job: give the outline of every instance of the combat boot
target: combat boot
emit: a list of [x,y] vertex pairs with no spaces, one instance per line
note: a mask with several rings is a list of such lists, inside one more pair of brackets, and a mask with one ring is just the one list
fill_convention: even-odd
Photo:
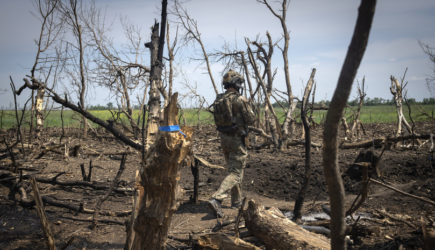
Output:
[[223,218],[224,216],[223,210],[222,209],[220,200],[212,199],[208,201],[208,205],[210,209],[211,209],[215,217],[216,216],[218,218]]
[[242,201],[240,200],[235,200],[237,201],[232,201],[231,203],[231,207],[234,208],[240,208],[242,204]]

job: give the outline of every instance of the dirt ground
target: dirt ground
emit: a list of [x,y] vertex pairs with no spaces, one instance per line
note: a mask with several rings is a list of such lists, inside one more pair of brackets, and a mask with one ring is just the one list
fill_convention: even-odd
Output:
[[[423,247],[421,220],[428,229],[434,229],[435,210],[432,205],[403,195],[378,185],[370,183],[368,199],[356,213],[361,217],[347,220],[353,229],[349,236],[353,242],[349,248],[360,249],[419,249]],[[94,132],[85,140],[78,137],[79,130],[67,130],[68,137],[62,141],[70,147],[81,145],[76,156],[65,157],[63,147],[48,152],[36,159],[40,151],[30,156],[15,159],[23,170],[23,185],[28,195],[32,196],[31,187],[27,177],[31,175],[40,178],[50,178],[60,174],[56,179],[60,182],[82,181],[80,164],[84,164],[86,172],[92,159],[92,182],[110,185],[119,168],[121,151],[128,153],[126,165],[119,187],[133,188],[135,172],[140,166],[140,153],[127,147],[102,131]],[[58,249],[123,249],[126,237],[124,224],[128,216],[98,216],[97,228],[91,229],[92,214],[82,212],[87,209],[94,209],[97,202],[107,192],[79,185],[63,186],[39,182],[40,194],[60,203],[84,208],[81,212],[46,204],[46,213],[51,224]],[[270,148],[255,149],[256,144],[252,139],[243,184],[244,195],[268,207],[276,207],[285,212],[291,212],[304,175],[304,147],[300,145],[291,147],[281,152]],[[173,217],[168,240],[168,249],[192,249],[188,239],[213,230],[219,221],[209,212],[206,202],[225,176],[226,171],[200,166],[199,204],[191,203],[190,198],[193,194],[193,178],[190,167],[181,168],[180,186],[185,190],[178,209]],[[7,173],[12,163],[9,157],[0,158],[0,249],[46,249],[44,234],[35,208],[15,202],[10,193],[13,181]],[[383,153],[380,165],[382,174],[381,179],[406,192],[434,200],[435,178],[434,166],[430,152],[430,141],[422,141],[423,145],[412,147],[407,144],[389,149]],[[304,205],[303,214],[318,213],[329,203],[323,174],[321,150],[312,148],[312,174]],[[211,163],[223,165],[218,136],[213,126],[195,127],[194,152]],[[339,161],[346,190],[348,207],[359,193],[360,181],[352,179],[346,172],[356,158],[361,149],[348,149],[339,151]],[[132,193],[119,191],[112,194],[102,205],[101,212],[125,212],[132,210]],[[395,124],[372,124],[365,127],[367,133],[362,139],[393,135]],[[50,129],[44,132],[43,141],[38,145],[59,145],[60,129]],[[265,249],[262,243],[250,234],[241,222],[241,237]],[[239,210],[229,207],[229,200],[223,203],[226,217],[220,222],[235,218]],[[428,134],[434,131],[433,124],[417,124],[416,131],[422,134]],[[312,142],[321,143],[322,127],[315,127],[312,132]],[[1,151],[4,156],[6,146],[3,141],[11,136],[12,131],[1,131]],[[218,230],[230,234],[234,234],[234,223]],[[379,155],[382,149],[376,148],[374,152]]]

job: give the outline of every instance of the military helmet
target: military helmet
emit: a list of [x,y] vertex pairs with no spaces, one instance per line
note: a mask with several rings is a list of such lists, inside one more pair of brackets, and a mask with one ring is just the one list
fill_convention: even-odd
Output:
[[228,87],[233,87],[237,89],[238,89],[242,88],[242,84],[244,81],[244,77],[237,72],[232,70],[229,70],[223,77],[222,84],[223,84],[225,89],[230,88]]

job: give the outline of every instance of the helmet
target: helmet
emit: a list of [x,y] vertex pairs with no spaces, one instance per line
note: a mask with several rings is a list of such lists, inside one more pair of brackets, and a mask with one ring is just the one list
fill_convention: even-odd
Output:
[[236,72],[237,71],[229,70],[223,77],[222,84],[223,84],[225,89],[230,88],[228,87],[233,87],[237,89],[238,89],[242,88],[242,84],[244,81],[244,80],[243,76]]

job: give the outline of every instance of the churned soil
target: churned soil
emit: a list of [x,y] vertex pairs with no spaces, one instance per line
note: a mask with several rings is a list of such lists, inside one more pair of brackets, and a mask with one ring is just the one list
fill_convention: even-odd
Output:
[[[50,178],[60,174],[57,180],[61,182],[82,181],[81,164],[87,170],[92,160],[92,173],[91,182],[110,184],[118,171],[120,163],[120,152],[127,152],[126,168],[121,177],[119,187],[128,189],[134,187],[135,172],[140,168],[140,153],[124,145],[103,131],[94,131],[85,139],[79,137],[81,131],[70,129],[62,142],[71,147],[80,145],[75,156],[65,157],[64,147],[49,151],[39,157],[21,156],[17,161],[23,169],[23,185],[29,197],[33,197],[27,176]],[[407,249],[418,249],[423,247],[421,224],[433,230],[434,207],[428,203],[403,195],[371,182],[368,197],[353,218],[347,218],[352,230],[349,234],[353,242],[351,247],[357,249],[396,249],[402,246]],[[96,228],[91,227],[92,214],[82,212],[95,207],[97,203],[107,192],[79,185],[67,186],[38,183],[41,195],[61,203],[85,208],[79,211],[46,204],[46,214],[51,224],[58,249],[123,249],[126,237],[125,222],[129,216],[99,215]],[[280,151],[270,147],[258,147],[262,140],[250,135],[249,155],[243,181],[244,196],[268,207],[276,207],[285,212],[291,211],[304,178],[304,145],[299,145]],[[207,201],[226,175],[226,171],[199,165],[199,202],[195,205],[191,200],[193,193],[193,177],[190,166],[180,167],[180,185],[184,191],[179,201],[179,206],[173,217],[169,234],[168,249],[191,249],[190,239],[217,230],[234,235],[234,222],[218,229],[217,223],[234,219],[239,210],[230,207],[229,200],[223,203],[225,218],[219,221],[211,214],[207,206]],[[375,177],[411,194],[435,200],[435,171],[429,141],[412,142],[408,141],[397,146],[386,149],[382,155],[379,165],[381,176]],[[2,158],[0,162],[0,198],[0,249],[41,249],[46,247],[44,236],[38,216],[34,208],[15,201],[10,194],[14,181],[5,172],[11,165],[10,158]],[[312,148],[311,157],[312,170],[302,214],[319,213],[328,207],[328,195],[323,174],[321,148]],[[195,127],[193,150],[195,154],[216,165],[224,165],[218,135],[213,126]],[[360,192],[361,181],[346,173],[362,149],[339,149],[339,163],[346,192],[346,201],[348,208]],[[131,209],[133,200],[131,192],[118,191],[111,194],[101,207],[102,212],[127,212]],[[395,124],[365,124],[366,134],[362,136],[362,140],[394,135]],[[60,129],[49,128],[43,131],[43,139],[38,145],[59,145]],[[249,235],[241,220],[241,237],[264,249],[262,242]],[[430,134],[434,129],[430,123],[416,124],[416,131],[421,134]],[[312,128],[312,142],[322,143],[322,126]],[[13,131],[1,131],[2,141],[12,135]],[[370,148],[378,156],[382,153],[382,148]],[[6,147],[2,142],[0,150],[4,151]],[[345,135],[340,130],[340,139]]]

